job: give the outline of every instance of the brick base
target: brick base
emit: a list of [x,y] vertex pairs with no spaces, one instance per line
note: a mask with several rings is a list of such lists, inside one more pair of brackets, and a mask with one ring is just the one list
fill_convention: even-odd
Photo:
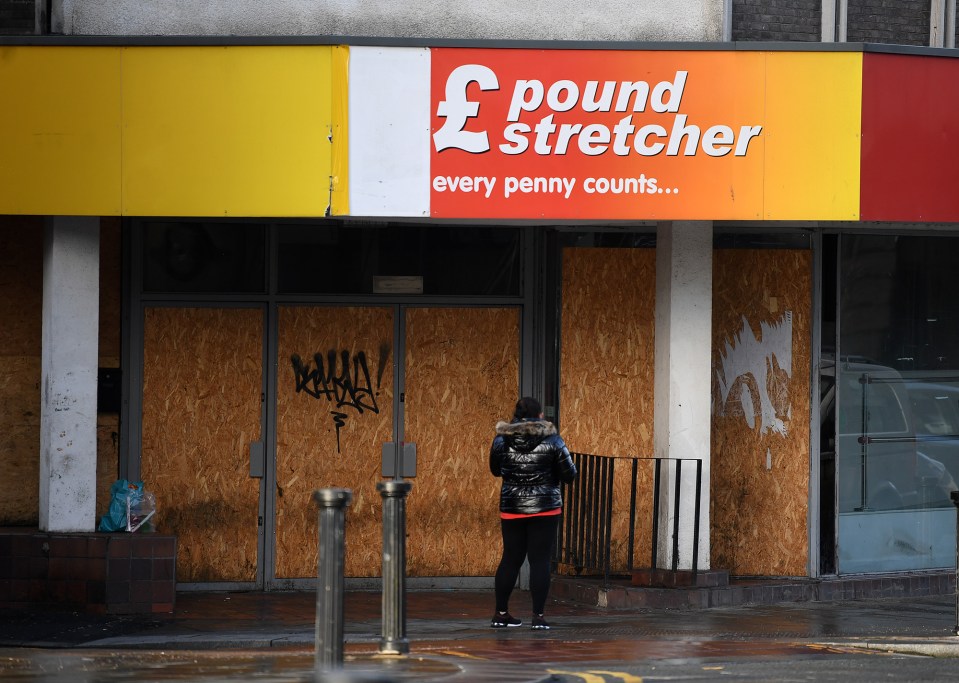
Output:
[[551,597],[612,609],[701,609],[747,605],[910,597],[956,595],[956,571],[950,569],[868,576],[830,577],[819,579],[796,577],[731,577],[727,586],[673,586],[668,588],[631,585],[631,580],[618,577],[607,582],[600,577],[552,576]]
[[635,586],[658,587],[692,587],[697,586],[720,587],[728,586],[729,582],[728,572],[717,570],[693,571],[654,569],[634,569],[631,575],[631,584]]
[[105,614],[173,613],[175,601],[176,537],[152,534],[128,533],[46,533],[34,529],[0,528],[0,609],[66,609]]

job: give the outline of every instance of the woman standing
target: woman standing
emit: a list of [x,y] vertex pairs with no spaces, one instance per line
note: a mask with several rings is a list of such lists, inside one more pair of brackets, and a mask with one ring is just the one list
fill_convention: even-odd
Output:
[[508,602],[524,559],[528,557],[530,568],[530,588],[533,610],[532,629],[550,629],[543,615],[550,584],[550,560],[562,509],[561,482],[572,482],[578,473],[568,450],[552,423],[543,419],[543,412],[538,400],[525,396],[517,402],[512,422],[498,422],[490,453],[490,468],[493,475],[502,478],[500,503],[503,555],[495,576],[496,609],[490,625],[494,628],[517,627],[523,623],[509,614]]

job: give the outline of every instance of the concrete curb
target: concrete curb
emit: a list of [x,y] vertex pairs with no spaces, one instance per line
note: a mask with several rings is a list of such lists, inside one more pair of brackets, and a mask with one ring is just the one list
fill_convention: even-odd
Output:
[[911,654],[945,658],[959,658],[959,636],[954,639],[943,639],[937,638],[926,641],[911,640],[900,642],[895,641],[869,642],[856,641],[852,642],[836,642],[818,643],[824,646],[846,648],[854,648],[902,654]]

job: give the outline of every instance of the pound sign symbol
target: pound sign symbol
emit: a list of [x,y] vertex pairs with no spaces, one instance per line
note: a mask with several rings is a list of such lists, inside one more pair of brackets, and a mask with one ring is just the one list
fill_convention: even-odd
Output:
[[451,72],[447,80],[445,94],[446,99],[438,104],[437,115],[445,118],[445,122],[433,136],[437,152],[453,147],[472,153],[482,153],[491,149],[486,131],[472,132],[463,130],[468,119],[478,116],[479,103],[467,99],[467,86],[475,81],[483,91],[500,89],[495,72],[487,67],[475,64],[466,64],[458,67]]

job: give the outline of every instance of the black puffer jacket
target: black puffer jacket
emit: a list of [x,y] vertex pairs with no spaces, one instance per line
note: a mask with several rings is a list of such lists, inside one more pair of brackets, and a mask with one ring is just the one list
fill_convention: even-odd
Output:
[[564,442],[557,433],[554,425],[546,420],[525,419],[509,423],[500,421],[496,426],[496,434],[490,450],[490,468],[493,475],[503,479],[500,500],[500,511],[515,514],[532,514],[562,508],[560,482],[571,482],[577,475],[576,467]]

